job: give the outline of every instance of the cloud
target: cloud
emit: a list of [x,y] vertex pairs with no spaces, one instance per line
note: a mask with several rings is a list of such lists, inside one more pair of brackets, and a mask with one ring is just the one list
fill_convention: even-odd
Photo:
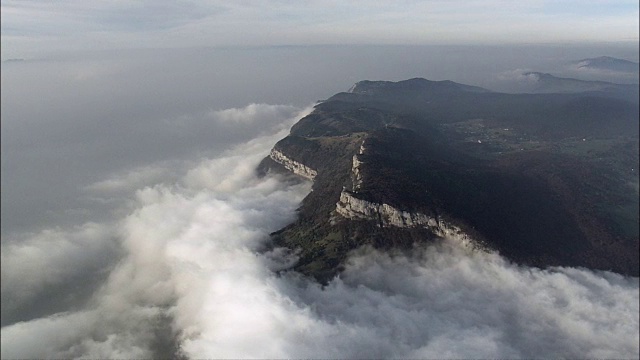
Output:
[[255,184],[255,168],[276,141],[285,136],[295,121],[307,115],[314,109],[310,106],[300,109],[292,106],[257,104],[251,104],[243,108],[233,108],[214,111],[210,111],[207,115],[211,121],[217,124],[217,129],[228,137],[233,137],[235,133],[242,134],[242,143],[231,147],[220,156],[213,159],[206,159],[189,169],[180,181],[185,189],[206,189],[213,190],[220,194],[238,192],[246,186],[248,179],[253,179],[250,184]]
[[539,75],[531,72],[534,70],[528,69],[516,69],[514,70],[510,70],[499,73],[496,77],[501,81],[513,81],[529,83],[536,83],[539,79]]
[[[638,323],[636,319],[638,294],[637,279],[627,279],[611,273],[593,273],[587,270],[558,268],[548,271],[514,266],[495,254],[479,253],[464,247],[452,238],[443,243],[415,251],[411,256],[381,253],[366,248],[353,255],[344,273],[324,288],[291,274],[279,278],[237,263],[232,269],[212,271],[207,295],[200,312],[189,322],[195,335],[186,336],[182,347],[191,357],[291,357],[362,358],[385,357],[419,358],[534,357],[633,357],[638,355]],[[238,261],[257,261],[239,257]]]
[[162,341],[176,340],[181,352],[192,358],[306,358],[310,357],[343,358],[399,357],[414,358],[449,357],[638,357],[638,280],[610,273],[568,268],[544,270],[515,266],[496,254],[477,252],[450,238],[426,248],[416,248],[411,255],[379,252],[364,248],[352,255],[344,273],[324,287],[291,272],[278,275],[271,271],[295,260],[295,254],[279,248],[265,254],[260,252],[270,233],[293,220],[296,208],[309,189],[309,183],[289,186],[272,177],[258,179],[252,170],[273,143],[287,132],[283,130],[275,135],[264,136],[197,165],[175,184],[146,187],[136,192],[136,210],[120,222],[117,229],[124,256],[84,309],[52,315],[2,327],[2,357],[36,357],[47,356],[74,357],[158,357],[158,334],[165,327],[170,335]]
[[85,187],[85,190],[92,192],[109,193],[127,191],[132,191],[143,187],[146,185],[152,185],[160,182],[168,177],[170,169],[168,168],[153,166],[145,166],[125,173],[121,175],[117,175],[109,179],[96,182]]
[[[411,257],[374,252],[357,254],[351,261],[343,277],[344,284],[354,289],[366,289],[360,293],[356,292],[337,304],[352,303],[358,298],[370,298],[370,309],[351,317],[355,323],[372,322],[380,329],[388,328],[401,334],[406,325],[416,330],[400,336],[400,342],[410,346],[402,356],[421,358],[444,357],[468,358],[473,356],[490,357],[598,357],[633,356],[638,353],[638,344],[632,340],[637,332],[637,320],[629,320],[637,309],[635,302],[638,296],[637,279],[627,279],[611,273],[594,273],[586,270],[561,268],[545,271],[512,265],[498,255],[471,251],[462,247],[456,241],[449,239],[441,244],[417,251]],[[355,309],[330,303],[330,298],[336,299],[329,290],[323,306],[330,306],[329,313],[337,313],[344,322],[345,316]],[[376,308],[383,313],[372,316]]]
[[[147,357],[154,356],[163,343],[171,340],[170,324],[163,320],[169,316],[180,286],[197,285],[198,278],[190,275],[190,271],[206,264],[212,254],[206,250],[220,246],[233,249],[238,254],[252,254],[269,233],[293,220],[295,206],[309,190],[308,183],[290,187],[273,178],[257,179],[254,169],[276,140],[284,136],[296,118],[280,119],[281,124],[268,135],[253,140],[216,158],[203,161],[180,183],[144,187],[136,192],[136,210],[121,221],[109,226],[87,224],[79,231],[71,233],[49,231],[33,238],[13,239],[10,245],[3,244],[2,280],[3,310],[9,313],[25,310],[9,306],[39,292],[68,291],[66,296],[73,296],[79,289],[51,288],[56,284],[77,281],[75,275],[90,272],[99,255],[113,260],[114,253],[98,251],[107,243],[99,230],[116,237],[123,256],[88,302],[68,311],[49,315],[45,312],[2,327],[2,357]],[[238,183],[233,187],[213,185],[208,189],[206,183],[209,176],[220,179],[219,184],[231,180]],[[25,338],[26,333],[39,334],[45,338],[38,346],[28,346],[33,337]],[[190,261],[182,261],[185,250],[196,249],[187,253]],[[128,176],[129,182],[138,183],[138,176]],[[228,256],[224,261],[232,265],[237,260]],[[170,333],[159,341],[158,333],[163,331]],[[256,120],[265,119],[253,111]]]
[[[1,254],[2,271],[1,272],[2,316],[4,325],[10,321],[23,320],[43,315],[35,307],[41,306],[46,311],[82,305],[77,303],[80,298],[86,298],[88,294],[78,290],[104,278],[103,272],[111,266],[114,258],[118,253],[118,248],[112,228],[103,224],[87,223],[70,230],[53,229],[20,238],[3,239]],[[75,298],[67,293],[75,290],[77,293]]]
[[[212,156],[233,146],[274,130],[284,120],[294,116],[301,108],[289,105],[252,104],[228,109],[235,102],[228,99],[237,96],[239,85],[234,88],[233,81],[246,81],[252,77],[220,79],[216,74],[216,61],[195,60],[198,65],[161,61],[157,58],[130,54],[121,57],[80,61],[67,59],[56,62],[32,63],[6,70],[3,65],[2,90],[2,184],[3,234],[18,230],[40,231],[43,225],[78,223],[103,220],[99,217],[111,217],[117,202],[112,200],[140,187],[160,181],[175,182],[181,172],[201,158]],[[66,212],[68,208],[78,209],[73,214]],[[79,81],[78,74],[90,72]],[[174,74],[176,80],[162,74]]]

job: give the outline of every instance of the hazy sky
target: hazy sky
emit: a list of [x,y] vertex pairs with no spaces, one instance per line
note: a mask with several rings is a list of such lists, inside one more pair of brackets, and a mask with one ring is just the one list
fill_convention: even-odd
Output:
[[228,1],[214,0],[204,1],[184,0],[90,1],[4,0],[1,5],[2,59],[31,56],[42,51],[62,50],[157,47],[287,45],[314,44],[450,44],[593,42],[638,41],[638,2],[634,0],[569,0],[565,1],[545,0],[514,1],[510,0],[419,0],[344,1],[314,0],[295,1],[281,0]]

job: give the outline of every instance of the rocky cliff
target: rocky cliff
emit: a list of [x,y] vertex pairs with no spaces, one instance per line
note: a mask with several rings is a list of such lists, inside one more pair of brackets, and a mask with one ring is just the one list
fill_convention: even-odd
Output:
[[286,169],[297,175],[301,176],[310,180],[312,180],[317,176],[317,171],[301,163],[291,159],[280,151],[275,148],[271,150],[269,157],[276,162],[282,165]]

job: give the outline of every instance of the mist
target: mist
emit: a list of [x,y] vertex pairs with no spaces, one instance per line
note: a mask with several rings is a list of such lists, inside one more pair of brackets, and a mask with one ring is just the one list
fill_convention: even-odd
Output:
[[[638,279],[574,268],[537,269],[513,265],[498,254],[478,251],[454,239],[415,249],[411,255],[362,249],[352,254],[344,272],[324,287],[287,269],[296,261],[295,249],[268,249],[269,234],[294,221],[298,205],[311,188],[308,182],[293,184],[273,175],[258,179],[254,169],[296,121],[312,110],[312,105],[362,80],[445,79],[502,91],[516,89],[522,69],[578,77],[568,62],[602,54],[638,61],[637,47],[622,44],[524,47],[405,46],[338,46],[102,51],[60,54],[2,64],[2,358],[86,357],[135,358],[181,354],[190,358],[379,357],[443,358],[494,357],[638,357]],[[606,74],[590,73],[582,78],[605,80]]]

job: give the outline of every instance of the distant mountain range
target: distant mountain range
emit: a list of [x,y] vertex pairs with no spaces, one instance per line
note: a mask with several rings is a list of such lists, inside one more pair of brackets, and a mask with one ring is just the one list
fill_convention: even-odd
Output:
[[632,73],[639,73],[639,63],[607,56],[602,56],[600,57],[583,59],[570,63],[578,69],[591,70],[602,70],[615,72]]
[[588,81],[569,78],[557,77],[547,73],[535,72],[526,72],[521,75],[527,78],[527,86],[526,91],[530,93],[568,93],[591,92],[598,92],[600,96],[609,96],[627,100],[633,102],[638,100],[639,88],[637,84],[619,84],[602,81]]
[[340,272],[349,252],[363,245],[408,251],[417,243],[428,243],[440,237],[452,237],[478,248],[495,250],[515,262],[535,266],[580,266],[638,276],[639,263],[638,194],[638,100],[624,94],[616,84],[559,78],[547,74],[528,73],[540,83],[538,94],[506,94],[448,81],[431,81],[419,78],[399,82],[363,81],[356,84],[347,92],[339,93],[316,105],[314,111],[293,126],[289,135],[277,143],[258,168],[260,173],[276,172],[288,177],[313,181],[313,190],[303,201],[296,221],[273,235],[274,244],[296,249],[300,257],[294,268],[323,282]]
[[21,62],[25,61],[24,59],[20,58],[11,58],[9,59],[3,60],[2,62],[8,63],[17,62]]

